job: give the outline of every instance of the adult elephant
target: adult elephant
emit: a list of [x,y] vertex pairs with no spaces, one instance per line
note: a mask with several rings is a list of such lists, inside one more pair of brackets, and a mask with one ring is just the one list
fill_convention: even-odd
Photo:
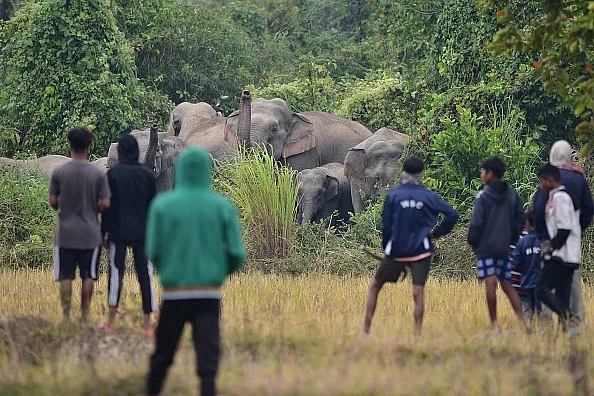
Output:
[[195,103],[183,102],[174,108],[171,114],[168,133],[177,136],[189,146],[198,146],[206,150],[215,160],[237,155],[237,150],[232,148],[224,139],[224,133],[226,118],[221,116],[208,104],[204,102]]
[[[36,159],[26,160],[15,160],[8,158],[0,157],[0,166],[9,166],[11,165],[16,166],[25,171],[37,171],[43,177],[49,180],[54,169],[63,164],[70,161],[70,157],[59,155],[48,155]],[[92,162],[96,166],[105,171],[107,170],[106,165],[106,157],[104,157]]]
[[[139,150],[139,162],[143,164],[153,171],[156,177],[157,187],[158,192],[166,191],[173,188],[174,180],[174,169],[176,160],[180,153],[186,146],[185,142],[178,138],[167,133],[158,133],[155,126],[145,130],[135,130],[129,133],[138,140]],[[117,149],[118,143],[111,143],[107,158],[107,168],[113,167],[118,161]]]
[[400,160],[409,136],[387,128],[381,128],[372,136],[350,149],[344,161],[345,169],[345,175],[349,181],[351,188],[351,194],[354,213],[359,214],[364,210],[364,199],[377,197],[381,189],[393,185],[398,172],[401,168]]
[[302,224],[314,222],[331,217],[336,210],[338,217],[332,217],[331,225],[336,225],[338,220],[345,222],[349,220],[349,213],[353,211],[351,196],[350,186],[347,179],[344,175],[344,165],[339,163],[331,163],[322,166],[301,171],[298,176],[299,188],[299,203],[297,217],[297,223]]
[[343,163],[346,155],[350,148],[360,143],[373,134],[361,124],[324,112],[316,112],[294,113],[284,100],[277,98],[269,100],[265,99],[257,99],[252,102],[248,91],[243,91],[239,109],[228,117],[225,129],[225,140],[236,150],[240,142],[249,147],[260,146],[265,147],[268,153],[285,164],[298,171],[309,169],[334,162]]

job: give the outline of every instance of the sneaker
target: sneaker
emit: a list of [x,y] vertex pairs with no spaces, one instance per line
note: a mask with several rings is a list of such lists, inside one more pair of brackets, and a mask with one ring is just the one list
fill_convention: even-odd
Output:
[[115,335],[117,334],[117,330],[108,326],[106,323],[102,323],[96,328],[103,330],[105,330],[105,332],[111,335]]

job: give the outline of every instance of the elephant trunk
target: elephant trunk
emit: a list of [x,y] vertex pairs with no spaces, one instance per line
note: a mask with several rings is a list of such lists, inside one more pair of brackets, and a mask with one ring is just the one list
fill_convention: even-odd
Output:
[[302,201],[302,202],[299,209],[301,214],[299,224],[307,224],[311,222],[314,216],[314,203],[310,201]]
[[149,143],[143,165],[150,169],[152,171],[154,171],[155,165],[156,156],[158,145],[158,138],[157,125],[153,124],[150,129]]
[[239,113],[238,132],[237,137],[239,146],[250,147],[251,114],[251,96],[250,91],[244,90],[240,100]]

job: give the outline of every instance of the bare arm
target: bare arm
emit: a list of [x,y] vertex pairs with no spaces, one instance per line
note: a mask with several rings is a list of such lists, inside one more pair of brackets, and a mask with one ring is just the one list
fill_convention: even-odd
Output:
[[98,211],[101,213],[105,212],[110,207],[111,203],[111,201],[109,197],[101,200],[98,205]]
[[53,195],[49,195],[48,202],[51,207],[56,210],[58,209],[58,203],[57,196]]

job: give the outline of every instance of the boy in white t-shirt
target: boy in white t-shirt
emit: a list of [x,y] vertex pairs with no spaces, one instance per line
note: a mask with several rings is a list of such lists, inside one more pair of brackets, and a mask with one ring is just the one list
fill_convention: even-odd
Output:
[[[579,268],[581,257],[581,229],[579,221],[579,212],[575,210],[571,196],[565,191],[565,187],[561,183],[560,169],[550,164],[545,164],[537,172],[541,189],[548,194],[548,201],[546,206],[545,217],[546,227],[551,238],[550,246],[542,246],[543,256],[543,264],[542,273],[537,285],[537,293],[543,303],[560,316],[559,320],[566,331],[570,316],[569,302],[571,293],[572,279],[574,271]],[[554,295],[552,289],[556,289]]]

